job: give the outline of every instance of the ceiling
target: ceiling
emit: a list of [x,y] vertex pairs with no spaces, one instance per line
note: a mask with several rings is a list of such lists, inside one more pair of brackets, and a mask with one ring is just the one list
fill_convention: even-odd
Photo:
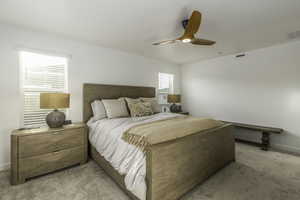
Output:
[[[90,42],[103,46],[117,49],[177,64],[183,64],[246,51],[269,46],[288,41],[288,33],[300,30],[300,0],[294,0],[127,0],[22,0],[0,0],[0,22],[18,25],[34,30],[58,34],[63,36]],[[191,45],[178,43],[164,46],[151,46],[153,42],[168,39],[172,39],[182,34],[181,20],[187,18],[193,10],[200,10],[203,15],[203,21],[197,36],[203,38],[218,41],[213,47]]]

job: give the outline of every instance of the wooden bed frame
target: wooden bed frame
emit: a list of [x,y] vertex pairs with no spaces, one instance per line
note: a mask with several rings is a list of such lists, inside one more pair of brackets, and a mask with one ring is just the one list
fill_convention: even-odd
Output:
[[[187,192],[204,181],[209,177],[228,164],[235,160],[235,149],[234,138],[231,125],[226,124],[224,126],[204,131],[182,138],[176,140],[154,145],[146,149],[146,176],[147,192],[146,196],[147,200],[175,200],[180,198]],[[92,117],[91,102],[97,99],[112,99],[122,97],[136,98],[141,97],[155,97],[155,88],[151,87],[121,86],[113,85],[91,84],[84,84],[83,89],[83,119],[85,123]],[[115,182],[134,200],[139,200],[136,196],[126,189],[124,182],[124,176],[120,175],[95,149],[91,144],[90,146],[90,155],[92,159],[96,161]]]

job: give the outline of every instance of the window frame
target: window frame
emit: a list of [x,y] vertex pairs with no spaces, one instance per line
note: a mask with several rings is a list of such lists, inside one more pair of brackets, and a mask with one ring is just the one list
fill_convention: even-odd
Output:
[[[172,94],[174,93],[174,79],[175,75],[170,73],[166,73],[160,72],[158,74],[158,92],[162,94],[167,94],[165,93]],[[160,86],[160,76],[161,74],[168,75],[170,77],[172,77],[172,83],[170,87],[169,87],[167,92],[163,92],[159,90],[161,90],[159,86]]]
[[[174,92],[174,84],[175,74],[167,73],[163,72],[159,72],[158,75],[158,89],[157,91],[158,101],[160,105],[169,105],[169,103],[167,102],[165,103],[161,101],[161,98],[167,99],[167,95],[169,94],[173,94]],[[162,74],[164,74],[169,76],[172,77],[172,83],[170,87],[169,86],[168,91],[164,92],[165,91],[160,91],[163,89],[160,89],[160,79],[161,81],[160,76]]]
[[[62,92],[67,93],[69,90],[69,86],[68,77],[70,56],[63,54],[52,53],[48,51],[38,50],[34,50],[26,48],[19,48],[18,51],[18,59],[19,75],[19,79],[20,105],[20,117],[19,124],[21,128],[25,127],[29,127],[30,126],[25,126],[24,121],[24,114],[25,114],[24,110],[25,102],[24,93],[29,91],[24,89],[24,72],[25,74],[24,64],[22,61],[22,52],[26,52],[31,53],[44,55],[46,56],[61,57],[66,59],[66,64],[64,70],[64,81],[65,86],[64,90],[59,91],[54,89],[52,90],[50,89],[46,92]],[[32,92],[40,92],[41,94],[41,90],[37,89],[32,89]],[[70,110],[66,109],[66,119],[69,115],[69,111]]]

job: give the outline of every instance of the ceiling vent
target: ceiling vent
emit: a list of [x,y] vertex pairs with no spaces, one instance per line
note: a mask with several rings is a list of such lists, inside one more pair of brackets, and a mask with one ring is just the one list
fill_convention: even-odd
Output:
[[296,39],[300,38],[300,30],[297,31],[289,33],[288,34],[288,39]]
[[247,56],[243,53],[239,54],[238,54],[234,57],[239,58]]

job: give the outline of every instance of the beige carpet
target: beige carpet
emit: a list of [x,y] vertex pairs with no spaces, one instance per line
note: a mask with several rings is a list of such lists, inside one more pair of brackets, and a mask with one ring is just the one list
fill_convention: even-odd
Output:
[[[300,157],[270,151],[268,152],[260,151],[258,148],[242,144],[237,144],[237,162],[230,165],[225,168],[182,198],[184,200],[300,200]],[[127,200],[129,199],[107,175],[92,161],[85,165],[68,169],[52,174],[33,179],[22,185],[14,186],[10,186],[9,181],[9,172],[0,172],[0,199],[3,200]]]

